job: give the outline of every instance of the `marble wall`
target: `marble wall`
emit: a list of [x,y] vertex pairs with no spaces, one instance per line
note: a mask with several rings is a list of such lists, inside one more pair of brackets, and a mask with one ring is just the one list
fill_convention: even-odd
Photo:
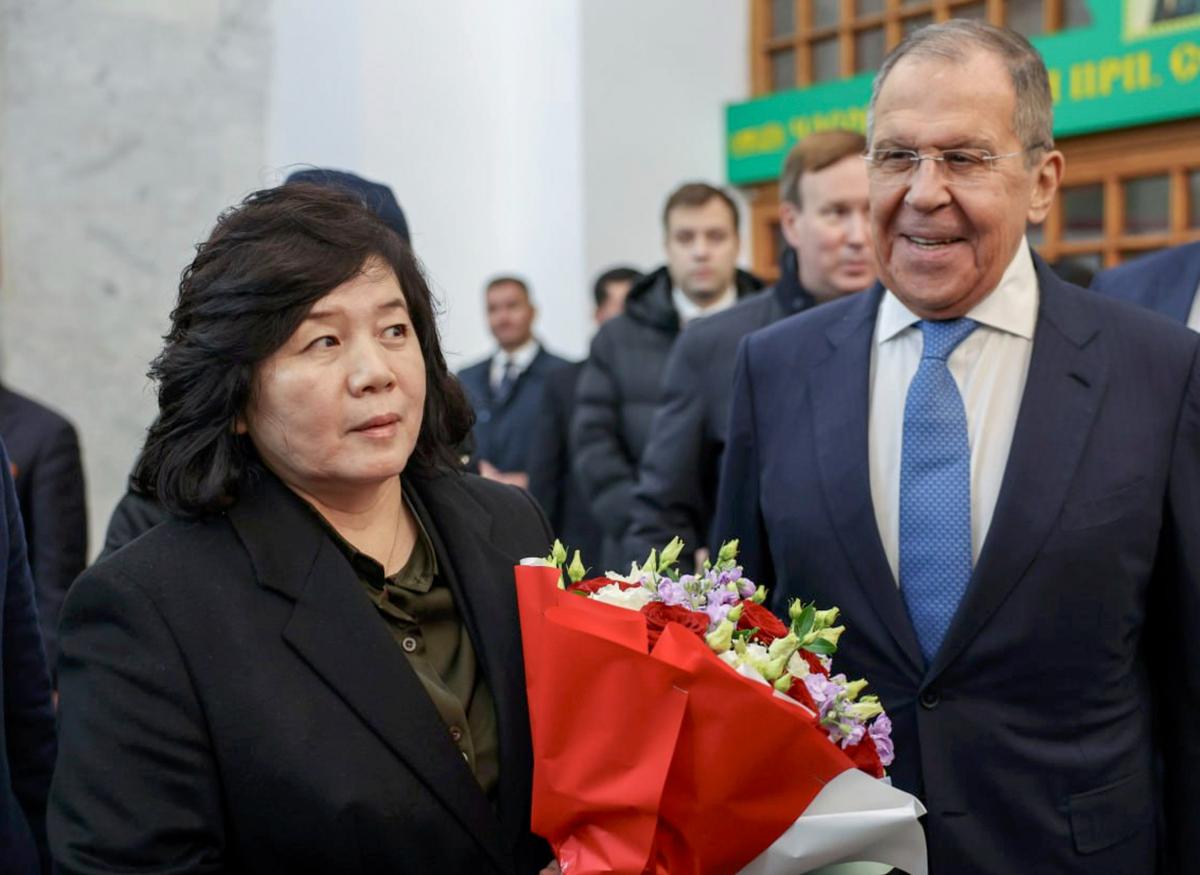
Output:
[[275,179],[263,160],[272,40],[268,0],[3,0],[0,4],[0,340],[3,382],[60,410],[79,427],[89,488],[92,554],[100,548],[105,527],[156,406],[145,373],[167,324],[180,272],[222,208]]

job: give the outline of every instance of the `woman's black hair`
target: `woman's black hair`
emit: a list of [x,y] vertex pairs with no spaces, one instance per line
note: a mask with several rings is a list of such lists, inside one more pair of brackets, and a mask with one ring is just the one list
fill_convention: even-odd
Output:
[[261,464],[249,437],[235,433],[235,422],[248,403],[257,367],[285,343],[318,300],[362,271],[371,258],[389,265],[401,287],[425,363],[427,388],[421,429],[407,468],[418,472],[460,467],[458,447],[470,431],[474,416],[458,381],[449,373],[441,349],[435,318],[435,303],[421,269],[409,246],[352,194],[307,183],[290,183],[254,193],[221,215],[210,237],[198,246],[196,257],[183,273],[164,348],[151,365],[149,375],[158,385],[159,415],[150,428],[132,477],[137,491],[157,498],[173,514],[195,517],[217,513],[236,501],[242,483]]

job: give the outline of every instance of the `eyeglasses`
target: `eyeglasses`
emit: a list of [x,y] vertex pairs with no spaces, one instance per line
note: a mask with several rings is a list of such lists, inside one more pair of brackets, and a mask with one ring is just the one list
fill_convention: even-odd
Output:
[[868,165],[869,172],[875,182],[882,185],[902,185],[909,181],[922,161],[930,160],[941,165],[946,183],[964,186],[978,185],[986,182],[993,171],[995,162],[1020,155],[1026,152],[1046,147],[1041,144],[1016,151],[995,155],[983,149],[947,149],[938,154],[922,154],[910,149],[876,149],[862,156]]

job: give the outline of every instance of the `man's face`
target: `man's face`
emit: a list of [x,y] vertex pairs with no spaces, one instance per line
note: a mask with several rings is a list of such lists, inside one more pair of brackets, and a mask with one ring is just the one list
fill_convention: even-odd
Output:
[[[1034,151],[995,161],[977,184],[949,183],[939,162],[923,161],[905,183],[884,185],[873,172],[870,187],[872,227],[880,279],[911,311],[925,319],[947,319],[962,316],[995,288],[1018,247],[1028,222],[1040,222],[1047,213],[1062,172],[1062,155],[1057,152]],[[919,57],[902,58],[885,81],[876,105],[871,149],[889,148],[912,149],[923,155],[954,148],[984,149],[994,155],[1021,152],[1023,146],[1012,127],[1016,98],[1008,71],[997,57],[979,49],[962,63]],[[1026,165],[1027,156],[1036,159],[1032,167]]]
[[668,269],[673,283],[681,289],[688,298],[703,306],[720,296],[733,284],[739,248],[739,239],[732,212],[722,199],[714,197],[698,207],[677,207],[668,212],[665,245]]
[[623,312],[626,299],[633,283],[628,280],[611,280],[605,284],[605,294],[604,303],[597,308],[595,316],[597,325],[600,325]]
[[799,185],[801,208],[785,201],[781,206],[782,229],[785,239],[797,252],[800,282],[819,302],[862,290],[875,281],[875,271],[870,243],[870,212],[865,164],[859,155],[850,155],[821,170],[802,174]]
[[503,282],[492,286],[487,290],[486,297],[488,323],[492,334],[501,348],[505,350],[510,350],[518,348],[532,337],[532,325],[535,314],[535,310],[523,289],[515,283]]

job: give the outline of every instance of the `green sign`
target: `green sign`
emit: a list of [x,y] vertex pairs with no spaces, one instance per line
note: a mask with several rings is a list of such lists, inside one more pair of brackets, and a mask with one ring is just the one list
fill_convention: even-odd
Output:
[[[1195,0],[1180,0],[1172,5],[1163,0],[1089,0],[1092,24],[1031,39],[1046,61],[1054,103],[1056,136],[1062,137],[1200,115],[1200,10]],[[726,107],[728,181],[738,185],[776,179],[790,146],[812,132],[841,127],[865,132],[867,106],[873,73],[780,93]],[[1164,7],[1189,13],[1165,18]]]

